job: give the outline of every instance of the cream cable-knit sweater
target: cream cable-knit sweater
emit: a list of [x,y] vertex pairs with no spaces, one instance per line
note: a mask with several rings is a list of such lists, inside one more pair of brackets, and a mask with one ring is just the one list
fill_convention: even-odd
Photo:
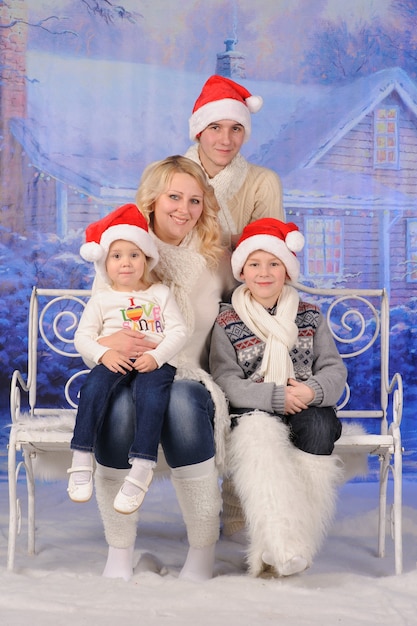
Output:
[[[208,178],[209,183],[213,186],[217,200],[221,209],[219,218],[223,232],[229,234],[239,234],[248,223],[264,217],[272,217],[284,221],[282,184],[279,177],[273,170],[249,163],[239,152],[228,166],[212,178]],[[202,166],[198,154],[198,144],[193,144],[184,155]]]

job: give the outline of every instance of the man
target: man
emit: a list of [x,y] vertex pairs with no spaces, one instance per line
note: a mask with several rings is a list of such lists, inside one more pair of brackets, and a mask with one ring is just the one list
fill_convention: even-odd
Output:
[[208,79],[195,103],[189,122],[190,139],[196,143],[187,150],[185,156],[197,162],[203,167],[212,186],[221,209],[219,217],[223,233],[223,242],[234,247],[244,227],[250,222],[265,217],[271,217],[284,220],[281,179],[273,170],[249,163],[240,153],[241,146],[250,139],[251,131],[251,114],[259,111],[263,103],[262,97],[251,95],[246,88],[223,76],[213,75]]

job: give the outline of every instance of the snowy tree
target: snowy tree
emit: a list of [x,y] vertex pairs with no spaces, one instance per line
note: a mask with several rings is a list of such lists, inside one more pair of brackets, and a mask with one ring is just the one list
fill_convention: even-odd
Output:
[[[328,84],[346,81],[377,71],[387,66],[386,61],[386,53],[384,49],[386,41],[386,34],[376,19],[372,24],[359,23],[354,31],[349,30],[345,22],[336,23],[327,21],[322,23],[322,28],[313,35],[313,44],[310,51],[305,55],[305,79],[312,79]],[[397,65],[395,56],[391,53],[389,65]]]

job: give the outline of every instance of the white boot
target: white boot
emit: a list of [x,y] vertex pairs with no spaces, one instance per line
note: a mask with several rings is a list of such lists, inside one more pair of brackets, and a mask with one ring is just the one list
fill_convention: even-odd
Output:
[[137,531],[138,513],[127,515],[116,512],[113,505],[115,497],[129,471],[111,468],[97,464],[95,475],[95,483],[96,497],[104,528],[105,537],[109,547],[107,562],[102,576],[110,578],[122,578],[127,581],[133,576],[133,554]]
[[340,470],[337,457],[326,457],[307,454],[295,448],[289,439],[287,426],[272,416],[258,410],[247,416],[242,416],[230,439],[229,462],[237,492],[240,497],[247,521],[249,545],[247,557],[250,574],[256,576],[262,572],[266,563],[273,566],[278,575],[290,575],[301,571],[310,565],[332,518],[334,510],[336,487],[340,478]]
[[179,505],[182,512],[187,531],[188,542],[190,546],[186,561],[180,573],[180,578],[195,581],[203,581],[211,578],[213,573],[216,543],[219,537],[219,533],[221,501],[218,479],[218,475],[213,458],[201,463],[172,470],[172,482],[175,489]]

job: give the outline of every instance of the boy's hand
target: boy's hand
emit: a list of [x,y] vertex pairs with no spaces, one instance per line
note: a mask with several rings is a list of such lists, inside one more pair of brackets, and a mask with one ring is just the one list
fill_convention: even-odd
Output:
[[101,357],[100,362],[108,368],[112,372],[126,373],[126,371],[131,371],[133,368],[131,360],[120,353],[116,350],[112,349],[108,349]]
[[285,388],[284,411],[285,414],[294,414],[308,408],[309,404],[314,398],[314,391],[307,385],[294,379],[289,379],[287,387]]
[[158,365],[156,361],[153,356],[145,352],[137,358],[134,362],[134,369],[141,373],[151,372],[157,369]]

